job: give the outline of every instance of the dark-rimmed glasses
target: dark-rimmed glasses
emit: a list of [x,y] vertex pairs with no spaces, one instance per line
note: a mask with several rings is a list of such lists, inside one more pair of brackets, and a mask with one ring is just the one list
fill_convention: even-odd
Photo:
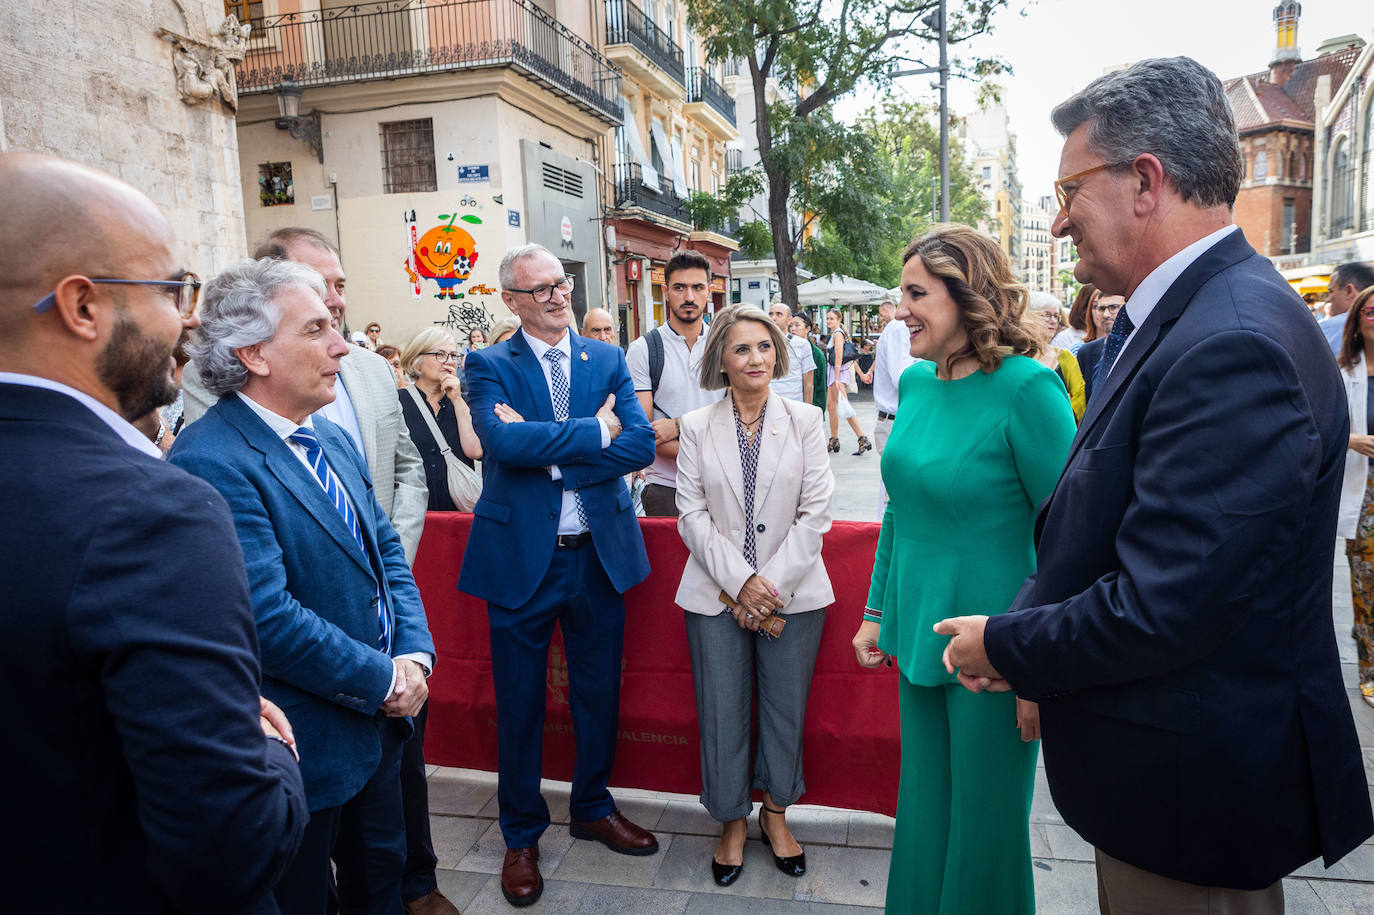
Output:
[[1084,178],[1099,171],[1118,167],[1130,163],[1128,162],[1105,163],[1056,180],[1053,185],[1060,212],[1067,215],[1069,207],[1072,201],[1072,196],[1076,193],[1077,188],[1067,189],[1065,185],[1075,181],[1080,181]]
[[1108,304],[1094,304],[1091,308],[1092,311],[1103,314],[1114,313],[1120,310],[1124,303],[1112,303]]
[[[91,283],[100,284],[154,286],[166,288],[176,287],[176,301],[179,314],[184,318],[189,317],[195,310],[201,283],[196,274],[187,271],[177,280],[139,280],[97,277],[85,278]],[[36,312],[43,313],[50,309],[55,303],[56,292],[52,291],[32,306]]]
[[504,287],[506,291],[530,294],[534,302],[542,304],[550,301],[555,288],[562,294],[567,295],[573,288],[575,280],[572,275],[565,275],[562,279],[553,284],[545,284],[528,289],[520,289],[513,287]]

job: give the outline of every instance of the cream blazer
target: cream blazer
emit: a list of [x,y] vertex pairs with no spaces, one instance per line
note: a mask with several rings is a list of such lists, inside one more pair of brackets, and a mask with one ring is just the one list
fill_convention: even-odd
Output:
[[[834,594],[821,555],[822,536],[831,526],[830,502],[835,484],[828,459],[822,413],[817,407],[771,394],[766,403],[755,488],[754,513],[756,555],[761,564],[758,573],[776,586],[784,602],[782,614],[820,609],[834,602]],[[745,515],[742,466],[731,399],[727,398],[681,416],[677,472],[678,531],[690,552],[674,602],[691,613],[714,614],[722,612],[721,590],[734,598],[754,572],[743,556]]]
[[[1337,535],[1347,539],[1354,539],[1357,534],[1358,520],[1364,497],[1369,463],[1369,457],[1347,448],[1340,506]],[[1362,351],[1357,362],[1351,369],[1341,371],[1346,391],[1351,434],[1367,435],[1367,379],[1365,357]]]

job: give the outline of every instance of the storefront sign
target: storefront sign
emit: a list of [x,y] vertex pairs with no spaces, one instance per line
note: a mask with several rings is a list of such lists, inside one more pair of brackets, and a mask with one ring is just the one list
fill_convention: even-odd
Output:
[[662,285],[665,283],[664,266],[656,266],[651,268],[650,273],[650,283],[657,285]]
[[725,293],[725,278],[721,276],[717,276],[712,279],[710,286],[710,291],[713,293]]
[[642,261],[635,259],[631,259],[626,262],[626,276],[628,280],[639,281],[642,275]]

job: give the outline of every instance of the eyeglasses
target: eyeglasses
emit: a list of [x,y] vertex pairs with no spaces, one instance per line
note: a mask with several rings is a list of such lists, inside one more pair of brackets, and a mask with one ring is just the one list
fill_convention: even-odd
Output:
[[[202,282],[195,274],[188,271],[176,280],[139,280],[89,277],[85,279],[94,284],[154,286],[167,288],[176,287],[176,300],[178,312],[182,318],[188,317],[194,312]],[[33,305],[33,309],[43,314],[55,304],[56,291],[52,291]]]
[[575,281],[573,275],[565,275],[562,279],[553,284],[545,284],[529,289],[520,289],[512,287],[505,287],[506,291],[529,294],[536,303],[546,303],[550,301],[555,288],[562,294],[566,295],[573,289]]
[[459,359],[459,354],[456,352],[449,352],[429,351],[421,354],[434,357],[439,363],[447,363],[451,362],[456,363]]
[[1073,196],[1077,192],[1077,188],[1070,189],[1065,187],[1069,183],[1083,179],[1096,172],[1129,164],[1129,162],[1118,162],[1114,163],[1105,163],[1056,180],[1053,185],[1057,201],[1060,207],[1060,212],[1067,215]]
[[1092,311],[1104,314],[1118,312],[1122,306],[1121,302],[1113,304],[1092,305]]

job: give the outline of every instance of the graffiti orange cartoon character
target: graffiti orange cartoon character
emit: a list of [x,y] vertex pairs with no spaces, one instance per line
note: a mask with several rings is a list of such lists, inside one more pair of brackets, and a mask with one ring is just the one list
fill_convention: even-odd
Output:
[[[478,256],[475,241],[468,231],[454,225],[457,213],[452,216],[442,213],[439,218],[449,220],[446,224],[435,226],[421,235],[403,265],[411,282],[418,285],[421,277],[432,279],[440,289],[435,298],[458,299],[462,297],[455,289],[469,278]],[[476,216],[461,217],[467,222],[481,222]]]

